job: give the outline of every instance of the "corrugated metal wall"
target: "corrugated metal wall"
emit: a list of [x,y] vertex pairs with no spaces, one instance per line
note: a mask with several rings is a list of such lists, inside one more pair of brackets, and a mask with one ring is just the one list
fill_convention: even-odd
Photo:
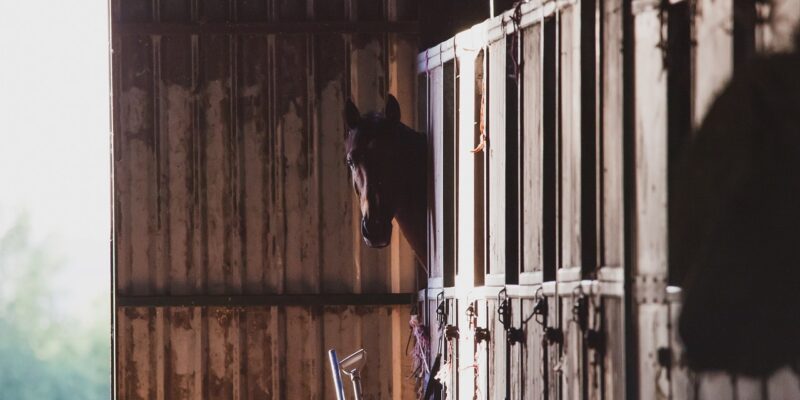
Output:
[[414,61],[416,53],[415,1],[295,0],[112,0],[114,238],[116,394],[118,399],[240,399],[284,399],[333,398],[324,350],[333,347],[345,354],[364,346],[370,357],[363,378],[366,398],[412,398],[414,390],[404,353],[409,307],[391,297],[356,295],[331,306],[303,295],[288,300],[275,294],[313,294],[406,293],[415,290],[415,261],[407,243],[397,234],[388,249],[376,250],[363,247],[357,227],[360,218],[344,163],[344,128],[341,117],[344,101],[350,95],[362,110],[382,109],[387,91],[395,94],[402,104],[404,122],[414,127]]

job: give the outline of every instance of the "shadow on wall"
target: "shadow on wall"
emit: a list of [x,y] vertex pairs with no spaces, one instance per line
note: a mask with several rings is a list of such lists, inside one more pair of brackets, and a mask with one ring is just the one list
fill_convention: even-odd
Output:
[[[699,371],[720,370],[748,375],[765,376],[786,365],[798,368],[800,359],[800,251],[800,77],[800,50],[758,57],[736,72],[728,86],[715,101],[672,177],[675,194],[669,211],[674,215],[674,236],[672,264],[686,270],[684,304],[679,327],[691,368]],[[800,31],[795,36],[795,50],[800,44]]]

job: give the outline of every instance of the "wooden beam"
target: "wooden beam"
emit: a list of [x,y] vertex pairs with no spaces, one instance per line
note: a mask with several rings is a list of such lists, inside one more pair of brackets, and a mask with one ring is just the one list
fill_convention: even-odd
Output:
[[411,305],[416,299],[416,293],[386,293],[364,294],[319,294],[305,293],[303,294],[276,294],[254,295],[190,295],[178,296],[164,295],[142,296],[116,296],[116,308],[131,307],[194,307],[201,306],[228,307],[273,306],[339,306],[343,305],[354,306]]
[[362,22],[341,21],[337,22],[253,22],[249,23],[229,22],[204,22],[172,23],[138,22],[113,22],[112,30],[115,35],[171,35],[250,34],[306,33],[418,33],[419,26],[417,22],[400,21],[384,22],[377,21]]

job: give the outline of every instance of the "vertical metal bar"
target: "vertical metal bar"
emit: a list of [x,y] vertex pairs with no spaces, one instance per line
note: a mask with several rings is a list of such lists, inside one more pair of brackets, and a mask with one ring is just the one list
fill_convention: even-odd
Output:
[[354,395],[354,399],[357,400],[362,400],[362,391],[361,380],[359,371],[356,370],[354,374],[353,372],[352,378],[352,382]]
[[[336,396],[337,400],[345,400],[345,399],[338,359],[335,349],[329,349],[328,354],[332,376],[336,392]],[[355,387],[355,381],[354,383],[354,389]]]

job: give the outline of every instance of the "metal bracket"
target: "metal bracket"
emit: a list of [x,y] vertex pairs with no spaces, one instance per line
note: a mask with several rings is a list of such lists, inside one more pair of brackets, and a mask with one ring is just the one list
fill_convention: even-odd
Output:
[[563,330],[556,328],[549,327],[545,329],[545,339],[548,344],[563,344],[564,337]]
[[451,325],[447,324],[445,328],[445,336],[446,340],[459,339],[460,335],[460,331],[458,327],[456,326]]
[[475,329],[475,340],[476,344],[479,343],[484,342],[484,341],[488,343],[491,337],[489,330],[487,328],[477,327]]
[[507,335],[507,341],[509,345],[514,345],[517,343],[523,343],[524,345],[525,339],[525,333],[523,329],[517,328],[512,327],[506,331]]
[[658,274],[660,275],[639,275],[634,278],[633,283],[633,293],[636,304],[662,304],[666,302],[666,298],[667,276]]

